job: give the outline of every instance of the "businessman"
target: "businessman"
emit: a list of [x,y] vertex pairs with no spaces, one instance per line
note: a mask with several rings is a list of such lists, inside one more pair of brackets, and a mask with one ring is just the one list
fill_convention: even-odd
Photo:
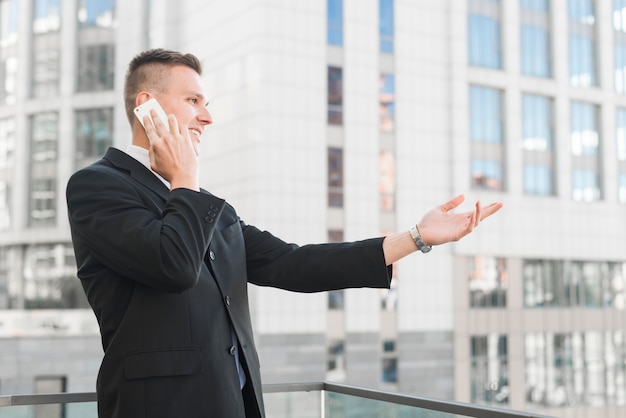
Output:
[[[201,65],[194,55],[159,49],[142,52],[131,61],[126,75],[124,95],[126,112],[132,131],[132,143],[124,150],[110,148],[101,160],[75,173],[67,184],[67,203],[79,278],[100,326],[104,355],[97,382],[98,412],[100,418],[245,417],[264,417],[260,367],[252,332],[247,293],[247,283],[302,292],[313,292],[356,287],[388,288],[393,262],[415,251],[428,252],[432,246],[458,240],[503,206],[499,202],[483,207],[477,202],[473,211],[450,213],[464,201],[461,195],[431,210],[410,230],[383,237],[348,243],[296,246],[243,222],[229,204],[199,187],[197,152],[204,128],[212,123],[201,81]],[[134,117],[133,108],[155,97],[168,115],[167,126],[153,113],[142,120],[145,127]]]

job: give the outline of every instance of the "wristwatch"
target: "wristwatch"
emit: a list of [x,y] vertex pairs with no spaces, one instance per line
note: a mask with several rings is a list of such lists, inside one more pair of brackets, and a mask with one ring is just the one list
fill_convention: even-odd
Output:
[[413,225],[409,230],[411,236],[418,248],[422,253],[427,253],[431,251],[432,247],[433,246],[426,245],[422,239],[416,225]]

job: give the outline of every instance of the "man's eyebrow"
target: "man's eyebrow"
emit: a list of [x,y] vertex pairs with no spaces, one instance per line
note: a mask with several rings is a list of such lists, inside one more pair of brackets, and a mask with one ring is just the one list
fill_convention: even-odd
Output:
[[207,98],[201,93],[193,91],[191,91],[187,94],[195,96],[201,101],[205,101],[204,102],[205,107],[208,106],[209,102]]

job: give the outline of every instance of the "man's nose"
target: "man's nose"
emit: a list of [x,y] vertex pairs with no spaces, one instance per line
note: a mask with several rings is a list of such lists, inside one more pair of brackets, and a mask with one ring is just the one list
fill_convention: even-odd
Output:
[[209,125],[213,123],[213,119],[208,109],[204,108],[203,112],[199,115],[199,120],[205,125]]

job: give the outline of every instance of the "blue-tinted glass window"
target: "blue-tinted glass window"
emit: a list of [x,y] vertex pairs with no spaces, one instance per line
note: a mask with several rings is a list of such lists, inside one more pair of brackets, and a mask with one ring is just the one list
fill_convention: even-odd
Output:
[[626,32],[626,0],[613,0],[613,26],[615,31]]
[[600,194],[600,190],[598,174],[595,170],[583,169],[575,169],[572,173],[572,195],[575,201],[587,201],[587,202],[599,200],[601,196]]
[[551,75],[550,64],[549,32],[543,28],[524,25],[521,30],[521,70],[523,74],[531,76],[544,77],[548,77]]
[[384,132],[393,132],[395,125],[395,78],[394,74],[384,73],[380,77],[379,104],[380,116],[380,130]]
[[473,159],[470,164],[470,168],[472,176],[472,186],[476,189],[501,190],[503,177],[502,169],[502,165],[499,161],[484,159]]
[[595,48],[596,30],[595,5],[593,0],[568,0],[569,34],[569,69],[570,83],[574,86],[593,86],[598,84],[596,72],[596,55]]
[[116,0],[79,0],[78,19],[80,27],[87,27],[94,26],[112,28],[115,22],[115,12]]
[[343,46],[343,0],[327,0],[327,41],[329,45],[339,46]]
[[584,155],[597,155],[599,152],[599,134],[597,128],[596,118],[597,118],[595,105],[584,103],[576,102],[571,105],[570,133],[571,147],[572,154],[577,156]]
[[394,21],[394,0],[379,0],[379,8],[380,32],[379,30],[380,38],[380,52],[387,53],[393,53]]
[[552,108],[550,99],[543,96],[524,94],[522,100],[522,146],[524,162],[523,182],[525,193],[535,195],[554,195],[554,161],[552,133]]
[[598,109],[596,105],[580,102],[572,102],[570,109],[570,141],[572,176],[572,197],[578,201],[593,201],[601,199],[601,169],[602,165],[600,149],[600,138],[597,121]]
[[469,39],[469,65],[497,69],[502,68],[500,32],[500,21],[492,17],[473,14],[469,16],[468,28],[469,32],[468,41]]
[[480,189],[503,190],[503,157],[504,153],[503,138],[502,103],[501,92],[495,89],[477,86],[470,86],[469,125],[471,155],[470,160],[471,179],[472,187]]
[[492,88],[473,86],[470,89],[470,140],[480,142],[501,143],[503,130],[502,125],[502,112],[501,95],[500,91]]
[[1,39],[4,41],[8,40],[12,34],[16,34],[17,30],[18,19],[17,12],[17,0],[6,0],[0,2],[0,29]]
[[626,93],[626,0],[614,0],[613,3],[614,51],[614,85],[615,91],[622,94]]
[[520,0],[520,6],[521,8],[539,12],[547,12],[549,9],[549,0]]
[[553,188],[552,171],[548,166],[536,164],[526,164],[524,167],[524,193],[531,195],[551,195]]

